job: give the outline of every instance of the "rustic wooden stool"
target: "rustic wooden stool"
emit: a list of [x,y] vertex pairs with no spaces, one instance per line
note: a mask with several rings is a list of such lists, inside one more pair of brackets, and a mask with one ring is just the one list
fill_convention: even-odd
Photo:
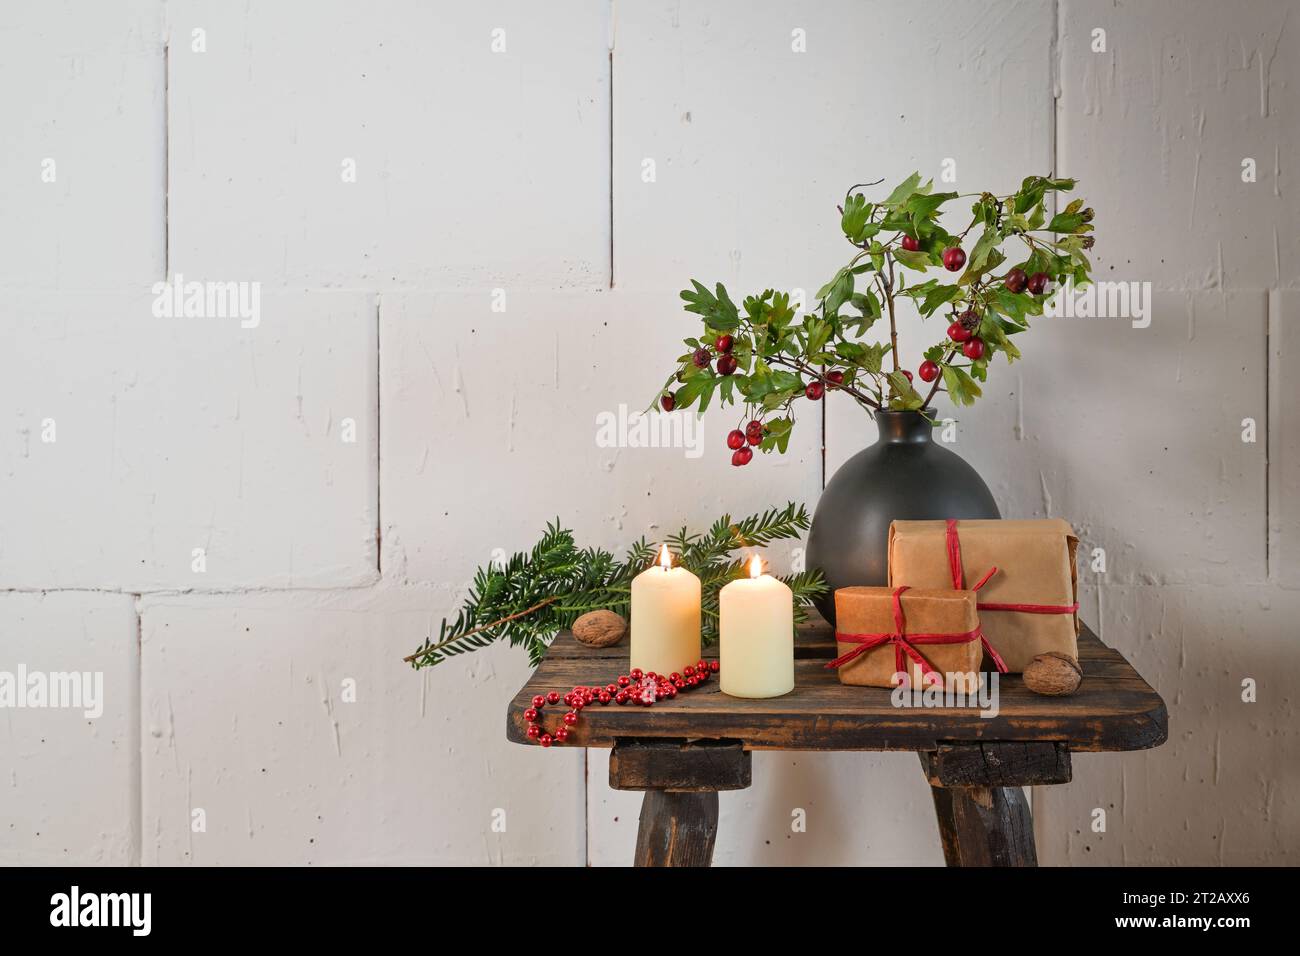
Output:
[[[644,866],[707,866],[711,863],[718,818],[718,792],[750,786],[752,750],[917,751],[932,792],[945,859],[950,866],[1037,866],[1031,818],[1021,787],[1067,783],[1071,778],[1071,752],[1129,751],[1156,747],[1167,739],[1167,714],[1163,700],[1123,657],[1085,628],[1078,641],[1084,680],[1075,695],[1053,699],[1028,692],[1019,675],[1001,677],[998,716],[983,719],[976,708],[893,707],[888,689],[840,685],[835,673],[823,667],[836,654],[832,629],[821,619],[801,627],[796,643],[796,687],[790,695],[763,701],[723,696],[716,681],[654,706],[588,706],[564,747],[612,747],[609,769],[611,788],[644,791],[635,863]],[[628,670],[628,645],[591,649],[565,633],[557,637],[541,664],[508,708],[507,738],[531,746],[523,716],[534,695],[611,681]]]

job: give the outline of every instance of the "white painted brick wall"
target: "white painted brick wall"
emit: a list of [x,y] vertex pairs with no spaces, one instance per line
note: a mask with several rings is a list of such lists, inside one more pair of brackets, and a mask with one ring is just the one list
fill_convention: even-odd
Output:
[[[728,413],[703,419],[703,453],[597,446],[596,414],[645,407],[691,324],[675,294],[691,276],[746,292],[774,285],[815,290],[845,257],[833,205],[849,183],[956,164],[956,189],[1010,188],[1029,171],[1077,176],[1098,217],[1098,277],[1154,283],[1152,324],[1047,318],[1021,343],[1025,362],[994,367],[983,403],[959,413],[957,450],[980,469],[1008,516],[1063,515],[1108,559],[1104,574],[1082,567],[1083,615],[1166,695],[1171,742],[1152,753],[1078,758],[1074,784],[1033,794],[1041,860],[1051,863],[1297,863],[1300,814],[1284,783],[1295,758],[1300,471],[1295,321],[1300,321],[1296,185],[1300,25],[1289,2],[981,2],[415,3],[231,4],[207,0],[110,0],[14,5],[0,27],[0,409],[0,667],[103,672],[105,714],[26,710],[0,712],[0,863],[626,864],[640,798],[607,789],[607,754],[520,749],[503,741],[504,705],[529,671],[521,655],[501,646],[416,675],[399,660],[455,606],[475,565],[528,545],[556,515],[589,543],[621,550],[634,537],[794,498],[814,505],[823,472],[872,439],[875,427],[841,402],[801,421],[789,455],[735,471],[721,451]],[[757,754],[754,788],[721,798],[720,865],[940,863],[927,791],[911,755]],[[261,282],[261,320],[155,317],[152,284],[179,273],[192,280]],[[939,337],[906,313],[902,336]],[[807,811],[808,833],[791,832],[793,809]],[[1258,683],[1258,703],[1240,702],[1246,678]],[[1256,160],[1257,182],[1241,181],[1243,159]]]

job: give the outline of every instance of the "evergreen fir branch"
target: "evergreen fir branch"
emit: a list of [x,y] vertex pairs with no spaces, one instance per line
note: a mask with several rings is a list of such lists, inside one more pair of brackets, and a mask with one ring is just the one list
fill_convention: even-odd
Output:
[[[531,664],[538,664],[554,637],[586,612],[604,608],[626,616],[629,612],[631,579],[653,563],[658,551],[642,537],[630,547],[622,561],[600,548],[577,549],[571,531],[562,528],[558,520],[548,524],[540,540],[527,552],[515,553],[502,564],[476,568],[467,596],[454,618],[441,621],[436,639],[432,635],[405,660],[416,668],[431,666],[502,640],[527,649]],[[793,503],[736,521],[724,514],[704,533],[691,533],[685,528],[665,540],[681,565],[700,577],[702,593],[702,640],[707,644],[717,641],[718,591],[728,582],[747,575],[745,559],[732,556],[736,550],[766,546],[774,541],[796,539],[811,525],[805,507]],[[795,594],[797,621],[805,617],[805,605],[826,589],[817,572],[805,572],[783,578]]]

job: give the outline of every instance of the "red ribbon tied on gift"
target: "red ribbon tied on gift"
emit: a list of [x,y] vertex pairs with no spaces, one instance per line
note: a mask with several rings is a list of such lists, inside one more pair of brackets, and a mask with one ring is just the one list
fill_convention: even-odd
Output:
[[1001,672],[1005,672],[1006,667],[1001,658],[986,640],[979,626],[967,632],[955,633],[907,633],[905,616],[900,597],[909,587],[900,585],[892,591],[892,605],[895,627],[894,632],[855,634],[836,632],[836,642],[856,644],[854,648],[825,665],[829,669],[840,667],[868,651],[888,643],[893,645],[895,656],[895,673],[907,673],[906,658],[910,658],[921,672],[923,681],[933,675],[935,684],[942,688],[942,677],[914,645],[937,644],[959,644],[978,639],[994,661]]
[[[1076,602],[1070,605],[1050,605],[986,602],[978,602],[978,610],[1009,611],[1039,614],[1064,614],[1076,612],[1080,605]],[[961,562],[960,544],[956,519],[946,519],[946,543],[954,589],[964,589],[964,579]],[[978,591],[998,569],[995,565],[971,590]],[[996,653],[989,647],[990,653],[999,664],[999,670],[1006,671]]]

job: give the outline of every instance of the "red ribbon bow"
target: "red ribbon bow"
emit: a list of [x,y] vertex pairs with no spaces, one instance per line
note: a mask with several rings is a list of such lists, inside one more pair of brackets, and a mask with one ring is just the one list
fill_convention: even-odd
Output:
[[956,644],[978,639],[996,662],[1000,671],[1005,672],[1005,665],[984,637],[979,627],[963,633],[906,633],[906,623],[900,597],[909,587],[900,585],[893,590],[892,598],[895,632],[855,634],[836,632],[836,642],[856,644],[854,648],[825,665],[826,668],[837,668],[853,660],[867,651],[888,643],[893,644],[895,656],[895,673],[907,673],[906,657],[915,662],[922,674],[923,681],[932,674],[938,687],[942,687],[942,677],[914,645],[919,644]]

